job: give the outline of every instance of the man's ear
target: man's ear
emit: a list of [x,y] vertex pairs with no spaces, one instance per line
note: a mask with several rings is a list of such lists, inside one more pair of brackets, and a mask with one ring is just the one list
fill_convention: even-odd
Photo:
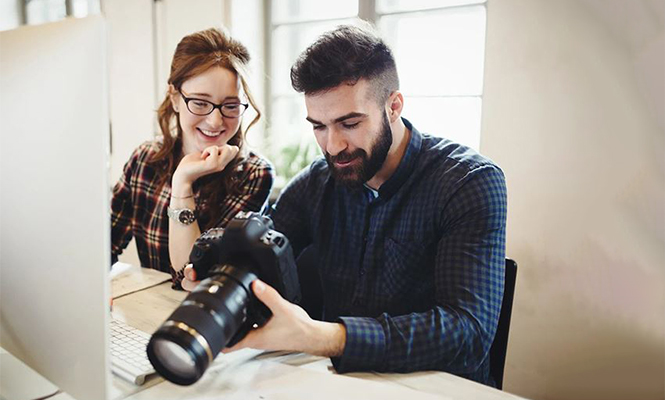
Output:
[[172,84],[169,84],[168,89],[168,93],[171,103],[172,107],[177,114],[179,111],[179,98],[180,96],[178,92]]
[[391,93],[388,99],[387,104],[387,109],[389,117],[390,123],[395,122],[401,115],[403,108],[404,104],[404,100],[403,96],[400,91],[396,91]]

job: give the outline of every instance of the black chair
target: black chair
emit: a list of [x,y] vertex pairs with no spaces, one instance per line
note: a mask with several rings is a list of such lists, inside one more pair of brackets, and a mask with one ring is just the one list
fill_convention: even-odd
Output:
[[502,389],[505,363],[512,310],[517,270],[517,265],[515,261],[511,259],[506,259],[505,272],[505,279],[504,294],[497,329],[494,340],[490,349],[490,374],[494,381],[498,389]]

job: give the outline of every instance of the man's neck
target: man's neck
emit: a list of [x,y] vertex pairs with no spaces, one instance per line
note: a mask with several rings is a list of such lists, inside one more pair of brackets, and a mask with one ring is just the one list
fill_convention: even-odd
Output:
[[407,149],[411,136],[411,132],[404,124],[401,118],[398,118],[391,126],[393,133],[393,143],[381,168],[366,184],[373,189],[377,190],[393,175],[400,163]]

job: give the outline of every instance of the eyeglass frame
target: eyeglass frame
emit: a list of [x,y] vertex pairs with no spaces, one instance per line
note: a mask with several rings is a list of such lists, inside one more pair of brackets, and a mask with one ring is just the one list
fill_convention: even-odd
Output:
[[[203,99],[187,97],[182,93],[181,89],[178,89],[179,94],[180,94],[184,101],[187,109],[191,114],[198,116],[205,116],[209,115],[213,113],[215,109],[219,109],[222,116],[226,118],[240,118],[247,110],[250,104],[241,102],[237,103],[233,103],[233,105],[238,105],[244,107],[240,114],[236,116],[228,116],[224,114],[223,109],[224,106],[229,105],[229,103],[216,104],[210,101]],[[204,102],[212,105],[212,109],[208,113],[204,114],[195,113],[191,110],[189,106],[189,102],[194,100]]]

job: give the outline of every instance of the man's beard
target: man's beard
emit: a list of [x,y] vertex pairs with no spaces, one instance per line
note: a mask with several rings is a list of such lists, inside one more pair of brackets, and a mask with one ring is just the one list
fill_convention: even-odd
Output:
[[[387,157],[390,148],[392,144],[392,131],[387,117],[384,113],[381,131],[376,140],[371,147],[369,157],[363,149],[358,149],[350,153],[346,152],[339,153],[335,157],[326,152],[325,157],[332,174],[336,181],[350,188],[355,189],[359,188],[373,177],[380,169],[383,165]],[[360,162],[351,166],[339,168],[335,166],[334,162],[344,162],[352,160],[358,157],[360,158]]]

